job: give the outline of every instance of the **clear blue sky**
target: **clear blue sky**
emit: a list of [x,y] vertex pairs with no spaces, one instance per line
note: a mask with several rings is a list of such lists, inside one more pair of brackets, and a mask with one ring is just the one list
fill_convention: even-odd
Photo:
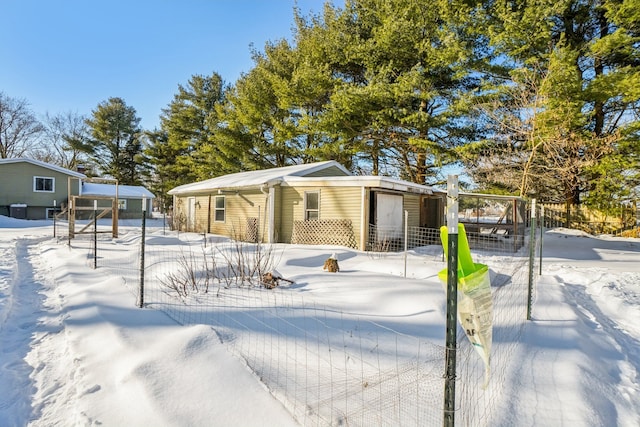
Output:
[[[241,73],[252,69],[251,44],[261,52],[266,41],[292,37],[293,9],[296,4],[305,14],[321,12],[325,0],[20,0],[0,0],[0,91],[8,97],[26,99],[34,113],[40,118],[45,112],[56,114],[69,111],[89,116],[99,103],[111,97],[122,97],[129,106],[135,107],[144,129],[158,128],[160,111],[171,102],[179,84],[185,84],[193,74],[208,75],[215,71],[228,83],[234,83]],[[343,1],[331,2],[342,5]]]

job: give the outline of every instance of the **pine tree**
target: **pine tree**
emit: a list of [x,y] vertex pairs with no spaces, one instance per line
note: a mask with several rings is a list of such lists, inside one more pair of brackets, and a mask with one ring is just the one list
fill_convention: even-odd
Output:
[[[523,195],[535,195],[556,201],[561,198],[569,204],[594,203],[598,200],[624,197],[625,192],[637,185],[631,177],[638,164],[632,153],[638,149],[637,116],[639,97],[634,83],[638,78],[637,0],[591,2],[578,0],[551,1],[540,0],[520,4],[504,1],[490,3],[485,12],[490,18],[489,34],[497,54],[512,67],[511,78],[495,91],[494,111],[484,117],[510,116],[516,119],[511,121],[485,121],[493,141],[475,146],[476,153],[488,154],[499,156],[505,163],[514,166],[509,170],[520,175],[520,186],[511,189]],[[529,105],[513,102],[521,93],[531,93]],[[510,123],[509,130],[499,123]],[[523,80],[518,77],[524,75],[530,76]]]
[[[484,41],[475,35],[468,16],[458,10],[454,13],[454,5],[441,1],[429,4],[414,0],[393,0],[382,2],[371,0],[359,0],[346,3],[344,11],[327,7],[323,16],[307,21],[299,19],[299,46],[314,45],[317,53],[310,60],[313,70],[327,70],[320,77],[333,76],[333,87],[317,121],[321,129],[329,132],[329,144],[339,147],[335,152],[348,147],[373,174],[395,174],[412,181],[422,183],[434,180],[440,167],[453,160],[451,148],[474,139],[475,129],[465,117],[472,113],[469,104],[481,82],[473,75],[482,71],[484,59],[479,48]],[[461,3],[455,6],[469,12],[474,9]],[[313,43],[304,43],[309,38]]]
[[163,109],[161,117],[161,134],[156,134],[152,137],[151,146],[147,153],[157,172],[164,176],[169,187],[212,177],[225,173],[223,156],[212,142],[219,127],[218,113],[216,107],[224,100],[224,82],[218,73],[209,76],[193,75],[185,86],[179,85],[178,92],[167,108]]
[[142,149],[142,132],[139,126],[140,120],[137,116],[134,108],[126,105],[123,99],[114,97],[99,104],[96,109],[92,111],[92,117],[85,121],[91,133],[89,139],[80,145],[98,167],[103,174],[117,179],[120,184],[127,185],[141,185],[143,174],[143,165],[140,156]]
[[[301,132],[299,126],[299,117],[300,111],[291,95],[290,86],[294,84],[294,71],[296,67],[296,50],[285,40],[266,43],[264,53],[253,52],[254,68],[240,78],[227,96],[227,102],[224,107],[224,121],[227,125],[219,136],[220,146],[225,148],[230,153],[235,152],[241,147],[240,157],[245,169],[257,169],[265,167],[278,167],[301,162],[303,158],[300,142]],[[313,91],[312,85],[306,88]]]

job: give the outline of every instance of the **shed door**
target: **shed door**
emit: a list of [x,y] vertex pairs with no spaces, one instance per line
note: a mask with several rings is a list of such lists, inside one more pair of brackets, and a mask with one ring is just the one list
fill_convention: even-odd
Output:
[[188,200],[187,224],[187,231],[195,231],[196,206],[195,204],[196,202],[196,198],[194,197],[189,197]]
[[375,210],[376,214],[375,221],[379,235],[383,234],[385,238],[398,238],[402,236],[403,224],[403,196],[391,194],[377,193]]
[[443,213],[442,204],[442,198],[428,197],[422,197],[422,204],[420,212],[420,227],[433,228],[438,228],[442,225],[442,217]]

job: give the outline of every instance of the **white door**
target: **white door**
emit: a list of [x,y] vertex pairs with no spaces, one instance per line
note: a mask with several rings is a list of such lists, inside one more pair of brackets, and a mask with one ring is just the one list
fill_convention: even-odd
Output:
[[187,224],[187,231],[196,231],[195,229],[196,211],[196,198],[194,197],[189,197],[188,200]]
[[376,198],[376,224],[379,239],[400,238],[403,233],[403,196],[390,194],[377,193]]

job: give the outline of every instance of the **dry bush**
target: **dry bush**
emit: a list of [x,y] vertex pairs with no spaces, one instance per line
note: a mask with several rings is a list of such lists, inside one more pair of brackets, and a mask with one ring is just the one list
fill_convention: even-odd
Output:
[[273,246],[266,246],[260,243],[252,244],[236,241],[224,245],[217,244],[209,253],[204,247],[200,256],[192,251],[181,253],[177,260],[178,266],[171,272],[166,274],[164,278],[160,280],[164,292],[184,300],[190,295],[209,292],[210,288],[217,285],[219,290],[221,286],[227,288],[234,286],[264,286],[262,278],[268,272],[272,271],[276,262]]
[[160,282],[166,293],[174,294],[182,299],[186,298],[189,294],[200,293],[208,293],[210,288],[216,281],[219,283],[220,279],[217,273],[217,263],[215,257],[208,257],[203,249],[202,256],[198,256],[192,251],[185,253],[183,250],[177,260],[179,266],[173,271],[167,274]]

